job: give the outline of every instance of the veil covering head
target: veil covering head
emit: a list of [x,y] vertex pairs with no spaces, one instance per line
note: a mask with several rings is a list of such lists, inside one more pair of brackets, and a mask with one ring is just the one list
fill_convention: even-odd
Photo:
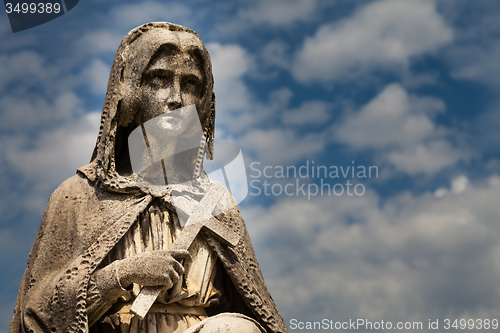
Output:
[[153,60],[164,51],[173,48],[183,52],[187,52],[195,61],[203,77],[203,92],[196,106],[207,146],[202,145],[203,153],[199,154],[197,164],[201,164],[205,154],[208,159],[213,159],[213,148],[215,117],[215,97],[213,85],[213,77],[210,57],[203,43],[197,33],[185,27],[167,22],[153,22],[139,26],[128,33],[121,42],[114,59],[109,78],[101,119],[99,133],[90,164],[94,169],[96,178],[103,185],[111,190],[123,192],[136,188],[132,178],[118,172],[116,156],[127,143],[127,134],[125,129],[133,123],[136,113],[141,110],[141,86],[144,74]]

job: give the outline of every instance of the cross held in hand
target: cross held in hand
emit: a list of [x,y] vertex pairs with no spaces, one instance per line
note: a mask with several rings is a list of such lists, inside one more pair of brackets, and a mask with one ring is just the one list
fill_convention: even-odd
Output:
[[[226,188],[216,182],[212,182],[210,188],[190,215],[182,231],[169,249],[172,250],[188,250],[195,240],[198,235],[203,229],[208,231],[223,243],[229,246],[236,246],[239,241],[240,236],[228,228],[224,226],[215,218],[211,214],[223,196],[226,192]],[[163,287],[155,286],[153,287],[144,287],[139,294],[130,308],[129,312],[135,315],[142,320],[146,315],[153,304],[163,289]]]

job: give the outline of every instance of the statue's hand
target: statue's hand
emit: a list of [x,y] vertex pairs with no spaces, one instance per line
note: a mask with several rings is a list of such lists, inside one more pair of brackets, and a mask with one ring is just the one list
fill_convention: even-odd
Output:
[[167,289],[172,287],[174,283],[178,281],[180,276],[184,273],[184,266],[178,261],[184,259],[191,260],[191,256],[187,250],[156,250],[154,251],[142,253],[116,262],[117,266],[117,272],[118,278],[123,287],[126,287],[133,283],[137,283],[146,286],[165,286]]

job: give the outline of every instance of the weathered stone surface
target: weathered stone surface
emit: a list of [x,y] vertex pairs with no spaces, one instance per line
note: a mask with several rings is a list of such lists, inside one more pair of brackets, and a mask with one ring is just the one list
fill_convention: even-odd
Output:
[[[30,254],[17,299],[10,332],[175,332],[207,332],[239,329],[246,332],[286,332],[286,327],[266,287],[240,212],[227,192],[220,200],[209,196],[203,200],[211,184],[202,170],[203,157],[211,158],[214,132],[215,102],[210,58],[201,40],[195,32],[175,24],[157,22],[143,25],[131,31],[120,44],[111,70],[98,139],[90,164],[79,169],[77,174],[60,185],[51,196]],[[158,123],[161,130],[167,131],[172,139],[162,146],[149,137],[146,141],[146,150],[163,149],[161,163],[150,165],[140,183],[130,161],[128,135],[151,120],[195,104],[199,123],[202,129],[198,148],[180,155],[170,154],[169,149],[198,132],[186,132],[187,112]],[[143,287],[161,290],[143,321],[128,312]],[[180,225],[178,213],[205,217],[194,223]],[[215,204],[229,207],[215,217],[209,215]],[[176,206],[174,191],[180,196]]]
[[[229,229],[223,226],[214,218],[209,216],[207,220],[203,218],[196,222],[195,218],[213,211],[224,194],[226,190],[221,184],[213,183],[209,190],[200,201],[200,202],[193,210],[193,212],[180,234],[169,248],[169,250],[189,250],[200,232],[204,228],[211,232],[211,234],[227,245],[233,247],[237,245],[240,237]],[[143,320],[146,315],[157,298],[162,291],[162,287],[144,287],[139,294],[128,311]]]

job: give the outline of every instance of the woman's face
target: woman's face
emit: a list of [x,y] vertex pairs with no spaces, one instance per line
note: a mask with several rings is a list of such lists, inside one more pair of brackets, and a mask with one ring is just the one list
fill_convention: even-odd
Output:
[[193,113],[184,107],[192,105],[198,105],[202,96],[204,80],[195,57],[186,52],[175,49],[160,54],[151,64],[143,75],[142,84],[142,103],[139,122],[144,123],[154,118],[161,116],[162,127],[168,131],[170,130],[176,132],[184,130],[193,120]]

